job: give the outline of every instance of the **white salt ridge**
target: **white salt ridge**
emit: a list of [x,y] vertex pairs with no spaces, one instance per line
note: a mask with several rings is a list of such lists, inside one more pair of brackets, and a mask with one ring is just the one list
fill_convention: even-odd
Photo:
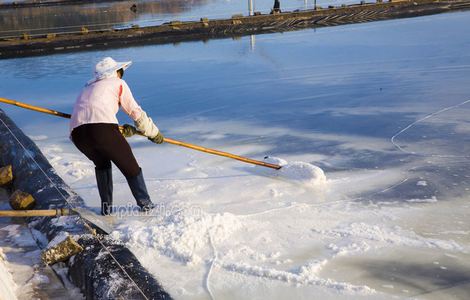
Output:
[[[397,226],[392,229],[381,227],[377,225],[372,225],[361,222],[341,226],[335,229],[319,231],[320,233],[333,238],[341,238],[341,240],[349,239],[356,243],[363,243],[363,251],[366,251],[370,249],[366,245],[370,246],[374,245],[374,248],[379,248],[388,245],[394,245],[411,247],[434,248],[452,251],[460,251],[465,252],[465,249],[453,240],[448,240],[450,241],[422,237],[412,231],[404,230]],[[336,251],[341,250],[340,248],[328,247],[331,249]],[[355,249],[359,251],[360,247]]]
[[434,203],[438,201],[436,197],[434,196],[430,197],[432,198],[416,199],[410,199],[406,200],[406,202],[415,203]]
[[231,235],[242,227],[242,225],[236,216],[228,213],[218,214],[210,214],[201,212],[197,214],[192,210],[185,209],[174,214],[164,217],[163,222],[153,219],[147,222],[137,221],[126,223],[120,226],[111,235],[115,238],[119,239],[126,243],[131,247],[146,247],[158,249],[161,254],[177,260],[185,264],[198,264],[202,262],[204,257],[211,251],[210,244],[210,239],[215,243],[220,243],[231,237]]
[[324,260],[322,261],[315,261],[301,267],[297,270],[291,272],[250,265],[246,263],[226,263],[221,266],[228,271],[229,271],[251,276],[254,276],[267,279],[281,281],[297,285],[310,285],[321,286],[332,289],[347,294],[352,294],[359,295],[357,294],[368,295],[375,294],[376,291],[367,286],[357,286],[349,283],[339,282],[329,279],[320,278],[317,274],[326,262],[328,261]]
[[370,245],[363,241],[359,242],[353,242],[344,246],[340,246],[332,243],[327,246],[327,248],[333,251],[333,258],[337,256],[341,256],[350,255],[356,253],[362,253],[367,251],[370,250]]
[[427,186],[428,185],[426,181],[422,180],[420,181],[418,181],[416,185],[419,186]]
[[299,161],[289,162],[280,158],[268,156],[264,158],[265,162],[273,164],[280,165],[282,169],[270,171],[270,175],[291,180],[308,186],[317,187],[324,187],[327,182],[326,177],[322,169],[316,166],[309,163]]

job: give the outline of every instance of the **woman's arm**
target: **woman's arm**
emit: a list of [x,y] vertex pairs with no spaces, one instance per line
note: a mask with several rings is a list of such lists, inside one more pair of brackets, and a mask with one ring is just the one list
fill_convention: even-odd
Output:
[[121,86],[122,88],[120,98],[120,103],[122,108],[134,121],[136,128],[146,136],[152,139],[159,135],[159,130],[151,118],[147,116],[147,115],[138,104],[134,98],[127,84],[124,80],[121,80],[122,84]]
[[126,82],[123,80],[119,80],[121,81],[121,85],[119,98],[120,104],[124,112],[127,114],[135,121],[140,118],[143,111],[134,98],[130,89]]

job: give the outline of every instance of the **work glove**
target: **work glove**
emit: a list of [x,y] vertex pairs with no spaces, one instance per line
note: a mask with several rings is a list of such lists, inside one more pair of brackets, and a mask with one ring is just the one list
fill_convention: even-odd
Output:
[[149,137],[148,139],[153,142],[157,144],[160,144],[164,142],[164,137],[162,133],[160,132],[158,132],[158,133],[155,137],[151,138]]
[[159,132],[159,130],[150,117],[148,117],[146,113],[142,110],[141,116],[134,123],[138,131],[142,133],[145,136],[150,138],[151,137],[153,138],[157,136]]
[[138,133],[137,129],[133,126],[129,124],[124,124],[123,126],[119,128],[122,135],[126,138],[132,137],[134,135]]

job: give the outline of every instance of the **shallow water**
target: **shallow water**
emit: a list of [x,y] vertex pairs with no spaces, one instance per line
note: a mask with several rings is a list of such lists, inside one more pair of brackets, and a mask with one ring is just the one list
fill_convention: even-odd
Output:
[[[91,76],[93,64],[101,57],[109,55],[122,60],[133,60],[134,64],[125,76],[139,102],[157,119],[164,132],[185,131],[183,137],[192,134],[185,124],[196,123],[200,126],[212,122],[225,122],[233,142],[257,140],[270,147],[268,154],[298,153],[313,152],[331,156],[343,156],[348,158],[334,167],[350,167],[369,168],[394,165],[410,156],[395,148],[389,141],[392,136],[417,119],[442,108],[460,103],[469,99],[468,74],[470,57],[468,50],[470,39],[464,28],[468,27],[467,13],[455,13],[415,19],[380,22],[367,24],[256,36],[253,41],[246,37],[236,40],[219,40],[159,46],[148,46],[123,49],[65,54],[43,57],[4,60],[0,62],[3,78],[0,89],[3,96],[64,111],[70,112],[75,98],[83,85]],[[397,137],[398,145],[411,139],[420,147],[420,154],[449,155],[463,158],[468,152],[468,127],[465,121],[465,105],[416,125]],[[29,116],[18,121],[27,128],[39,119],[45,122],[60,122],[49,117],[7,107],[13,115]],[[230,122],[234,124],[238,122],[254,124],[266,132],[257,135],[240,128],[230,132]],[[379,150],[376,144],[368,148],[369,143],[381,143]],[[446,121],[448,114],[457,117]],[[313,134],[319,137],[312,139],[306,134]],[[174,119],[181,126],[174,126]],[[200,135],[193,135],[196,142]]]
[[[193,252],[201,262],[189,265],[167,253],[179,254],[189,243],[177,239],[174,248],[161,244],[148,235],[152,228],[123,227],[135,240],[126,240],[148,268],[158,276],[162,270],[173,270],[160,279],[179,298],[208,298],[210,286],[215,295],[257,297],[269,288],[300,297],[326,289],[325,298],[349,297],[341,291],[337,294],[311,278],[330,278],[372,288],[387,295],[428,297],[433,290],[452,296],[452,286],[468,280],[470,272],[466,264],[470,247],[468,215],[470,126],[468,115],[470,107],[470,57],[469,12],[461,12],[418,18],[379,22],[242,38],[86,52],[0,61],[0,96],[68,112],[72,110],[75,97],[91,75],[93,66],[103,55],[135,62],[124,76],[136,98],[167,136],[261,159],[266,155],[313,163],[325,171],[329,184],[325,191],[313,191],[304,187],[263,177],[257,170],[238,163],[180,149],[169,145],[154,147],[143,140],[130,141],[143,168],[153,198],[164,203],[196,204],[206,213],[202,228],[197,221],[180,230],[188,235],[202,236]],[[90,206],[98,206],[92,167],[67,140],[67,121],[1,105],[22,128],[35,139],[58,171],[85,199]],[[439,259],[448,263],[444,281],[416,273],[410,282],[391,283],[393,276],[406,276],[407,268],[377,276],[376,262],[381,260],[383,266],[394,267],[386,260],[417,253],[425,253],[416,263],[425,274],[431,272]],[[227,212],[232,214],[227,218],[242,228],[224,236],[224,223],[212,223],[211,218]],[[124,179],[116,174],[117,203],[126,204],[130,198]],[[318,260],[327,261],[310,277],[302,277],[301,269]],[[203,230],[216,235],[214,257]],[[170,223],[154,223],[175,239]],[[298,284],[276,279],[273,273],[298,280]],[[247,286],[245,291],[236,290],[237,285]],[[130,122],[121,113],[121,122]],[[264,273],[253,267],[265,267]]]

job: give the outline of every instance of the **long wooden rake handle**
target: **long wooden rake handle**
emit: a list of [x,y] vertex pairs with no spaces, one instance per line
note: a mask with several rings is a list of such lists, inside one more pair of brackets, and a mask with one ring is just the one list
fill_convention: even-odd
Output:
[[196,145],[164,137],[164,141],[168,143],[184,147],[203,152],[230,158],[244,162],[262,166],[278,170],[281,166],[264,162],[236,155],[230,153],[217,150]]
[[[240,156],[226,152],[221,151],[192,144],[164,137],[164,142],[184,147],[203,152],[216,155],[230,158],[241,161],[247,163],[253,164],[270,168],[278,170],[281,166]],[[0,98],[0,102],[1,102],[27,109],[56,116],[70,119],[71,115],[69,114],[53,110],[24,103],[4,98]]]
[[17,101],[4,98],[0,98],[0,102],[1,102],[12,105],[31,110],[39,112],[53,115],[61,117],[70,119],[72,115],[64,113],[36,106],[20,102]]

